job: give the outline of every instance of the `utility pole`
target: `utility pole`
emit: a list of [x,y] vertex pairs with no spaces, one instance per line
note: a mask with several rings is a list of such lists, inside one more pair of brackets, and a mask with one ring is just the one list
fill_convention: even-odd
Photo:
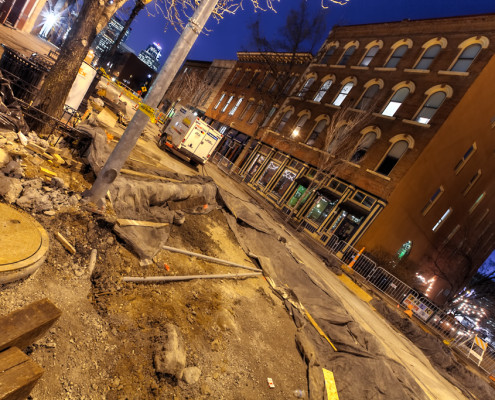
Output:
[[[214,9],[219,0],[203,0],[200,4],[184,29],[167,60],[150,89],[144,100],[145,104],[153,108],[157,107],[163,95],[169,86],[196,40]],[[149,118],[144,112],[138,109],[115,148],[109,157],[90,190],[85,192],[83,195],[93,202],[101,204],[110,186],[116,178],[135,145],[138,139],[142,133]]]
[[104,53],[99,63],[102,67],[106,69],[105,64],[112,60],[115,53],[125,34],[130,27],[133,21],[142,9],[153,0],[136,0],[135,6],[133,8],[129,17],[125,23],[123,28],[109,50]]

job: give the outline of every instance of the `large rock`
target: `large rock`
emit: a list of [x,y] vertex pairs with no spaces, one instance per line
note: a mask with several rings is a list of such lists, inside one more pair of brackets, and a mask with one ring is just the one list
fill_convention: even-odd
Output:
[[176,377],[178,380],[182,378],[183,373],[186,362],[186,355],[181,335],[178,327],[172,324],[167,324],[164,328],[164,332],[162,340],[162,343],[158,344],[154,353],[154,365],[157,373]]
[[0,174],[0,195],[9,203],[14,203],[21,193],[23,189],[21,182],[17,179],[4,176],[4,175]]
[[183,378],[182,376],[183,381],[190,385],[196,384],[198,382],[202,372],[201,371],[198,367],[192,366],[194,367],[189,367],[184,369],[183,374]]

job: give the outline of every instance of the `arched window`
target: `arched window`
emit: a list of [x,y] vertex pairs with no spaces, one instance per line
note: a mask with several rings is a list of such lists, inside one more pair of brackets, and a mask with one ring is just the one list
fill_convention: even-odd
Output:
[[234,97],[235,96],[231,95],[228,100],[224,106],[221,110],[221,112],[225,112],[227,108],[231,102]]
[[404,55],[408,49],[410,47],[406,44],[403,44],[395,49],[394,51],[387,62],[384,67],[389,68],[396,68],[401,59]]
[[308,119],[309,118],[309,114],[305,114],[301,116],[300,117],[295,125],[295,126],[291,134],[291,138],[294,138],[298,136],[302,128]]
[[405,140],[399,140],[392,145],[387,154],[382,161],[379,166],[376,170],[376,172],[383,175],[388,176],[397,163],[407,150],[409,146],[408,142]]
[[338,65],[347,65],[347,63],[349,60],[349,59],[354,53],[356,49],[356,47],[357,46],[353,45],[349,47],[348,47],[342,56],[338,63]]
[[437,91],[429,96],[425,103],[415,118],[415,121],[420,122],[418,123],[428,124],[431,119],[444,101],[447,95],[444,91]]
[[333,135],[330,135],[329,139],[329,143],[327,148],[327,152],[333,155],[335,155],[339,152],[339,148],[343,141],[345,137],[349,133],[350,129],[348,128],[350,128],[348,123],[344,123],[339,127],[338,127]]
[[355,163],[359,163],[364,157],[369,149],[373,144],[375,141],[377,137],[377,133],[373,131],[371,131],[364,135],[364,136],[359,144],[356,149],[356,150],[352,156],[350,161]]
[[302,87],[297,95],[299,97],[304,97],[304,96],[308,91],[311,86],[315,80],[315,79],[316,78],[312,77],[308,79],[307,79],[305,83]]
[[423,55],[416,65],[415,65],[414,69],[421,70],[428,70],[428,69],[435,58],[439,53],[441,49],[442,48],[440,44],[436,44],[427,48],[423,54]]
[[321,133],[326,127],[328,124],[328,120],[324,119],[318,122],[315,126],[309,137],[306,142],[307,145],[312,146],[314,145],[317,139]]
[[373,84],[367,88],[363,95],[356,106],[356,108],[361,110],[369,108],[373,103],[373,100],[377,94],[380,88],[380,84]]
[[354,82],[349,82],[342,86],[342,87],[339,93],[335,99],[333,103],[333,105],[338,106],[340,106],[343,102],[349,93],[352,89],[354,85]]
[[392,117],[400,107],[410,92],[410,88],[408,87],[403,87],[399,89],[398,89],[391,98],[389,102],[382,112],[383,115]]
[[332,84],[333,82],[330,78],[323,83],[318,91],[315,96],[313,100],[319,102],[320,102]]
[[275,130],[276,132],[280,133],[282,129],[283,129],[287,122],[289,120],[293,113],[293,112],[292,108],[284,113]]
[[332,45],[326,52],[321,61],[322,64],[327,64],[331,56],[334,54],[337,47],[336,45]]
[[482,45],[478,43],[474,43],[465,48],[458,57],[456,61],[450,69],[451,71],[462,72],[467,72],[467,71],[474,60],[481,50],[482,49]]
[[376,46],[371,47],[366,54],[362,60],[360,64],[360,66],[368,66],[372,60],[379,50],[380,49],[379,45],[374,45]]

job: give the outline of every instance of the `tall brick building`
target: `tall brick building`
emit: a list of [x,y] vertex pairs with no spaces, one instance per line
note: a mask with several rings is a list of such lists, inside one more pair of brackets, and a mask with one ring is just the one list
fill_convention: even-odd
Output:
[[[268,121],[256,121],[262,125],[256,148],[244,159],[239,173],[248,184],[294,220],[315,240],[325,247],[339,240],[372,253],[380,252],[397,261],[407,259],[419,267],[424,277],[437,279],[427,295],[438,303],[442,303],[474,272],[493,249],[494,233],[494,201],[495,93],[493,78],[495,71],[495,14],[453,18],[335,27],[320,50]],[[359,120],[347,139],[354,147],[344,165],[335,172],[318,164],[326,150],[328,131],[350,123],[355,119]],[[232,118],[249,112],[249,103],[238,105],[226,84],[207,111],[208,117],[251,136],[254,129],[249,129]],[[335,121],[333,117],[344,109],[347,120]]]

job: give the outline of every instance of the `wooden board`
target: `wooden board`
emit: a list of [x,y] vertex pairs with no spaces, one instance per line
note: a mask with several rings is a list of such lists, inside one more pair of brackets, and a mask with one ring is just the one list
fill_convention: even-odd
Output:
[[0,353],[0,400],[23,400],[27,398],[35,384],[44,372],[42,368],[34,362],[26,355],[16,347],[12,347]]
[[182,182],[182,181],[175,179],[171,178],[167,178],[155,175],[140,172],[127,169],[121,169],[121,173],[128,175],[145,178],[159,180],[171,182]]
[[117,224],[120,226],[136,226],[153,227],[155,228],[160,227],[164,227],[169,225],[169,223],[165,223],[148,221],[144,221],[125,219],[117,219]]
[[10,347],[16,347],[23,349],[30,345],[42,336],[53,324],[61,316],[61,310],[56,307],[49,299],[44,299],[32,303],[22,308],[4,316],[0,316],[0,351]]

